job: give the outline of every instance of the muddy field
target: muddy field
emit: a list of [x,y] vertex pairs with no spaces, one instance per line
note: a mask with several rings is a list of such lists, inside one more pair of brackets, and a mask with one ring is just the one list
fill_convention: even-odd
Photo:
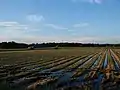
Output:
[[55,50],[55,49],[46,50],[42,50],[16,51],[4,51],[0,52],[0,90],[72,90],[119,90],[120,86],[120,49],[110,48],[97,48],[88,47],[84,48],[64,48]]

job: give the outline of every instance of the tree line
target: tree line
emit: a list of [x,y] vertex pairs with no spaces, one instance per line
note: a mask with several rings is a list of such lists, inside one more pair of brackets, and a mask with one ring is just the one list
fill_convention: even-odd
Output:
[[105,47],[107,46],[114,47],[112,46],[116,47],[120,47],[120,44],[100,44],[88,43],[84,44],[86,43],[71,43],[67,42],[61,43],[54,43],[56,42],[50,43],[34,43],[30,44],[22,43],[18,43],[13,41],[11,42],[1,42],[0,44],[0,48],[7,49],[14,49],[23,48],[27,48],[31,46],[34,46],[34,48],[38,48],[51,47],[57,47],[55,46],[62,47]]

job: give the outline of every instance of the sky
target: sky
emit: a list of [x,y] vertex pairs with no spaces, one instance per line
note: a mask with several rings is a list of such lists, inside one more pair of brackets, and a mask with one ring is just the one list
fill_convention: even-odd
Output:
[[53,42],[72,42],[93,43],[120,43],[120,0],[0,0],[0,42],[7,41],[12,41],[30,43]]

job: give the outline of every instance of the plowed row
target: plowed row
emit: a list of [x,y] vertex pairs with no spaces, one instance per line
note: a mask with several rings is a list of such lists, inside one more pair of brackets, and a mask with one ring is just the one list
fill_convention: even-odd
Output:
[[10,64],[5,65],[1,65],[0,70],[0,83],[1,87],[5,87],[10,90],[69,90],[70,88],[74,88],[74,90],[99,90],[109,90],[118,89],[116,88],[120,87],[119,82],[120,84],[120,64],[119,53],[114,50],[110,49],[102,49],[95,52],[87,53],[85,54],[87,55],[79,56],[73,56],[57,57],[51,58],[45,61],[44,60],[40,60],[23,62],[16,62],[15,64],[9,65]]

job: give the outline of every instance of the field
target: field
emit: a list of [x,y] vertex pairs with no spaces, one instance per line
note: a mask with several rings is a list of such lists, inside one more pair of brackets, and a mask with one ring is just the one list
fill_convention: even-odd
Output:
[[0,90],[119,90],[120,86],[120,69],[119,71],[120,65],[120,49],[114,48],[110,48],[106,47],[102,48],[94,47],[83,47],[79,48],[65,48],[55,49],[35,50],[12,50],[8,51],[6,50],[0,51]]

